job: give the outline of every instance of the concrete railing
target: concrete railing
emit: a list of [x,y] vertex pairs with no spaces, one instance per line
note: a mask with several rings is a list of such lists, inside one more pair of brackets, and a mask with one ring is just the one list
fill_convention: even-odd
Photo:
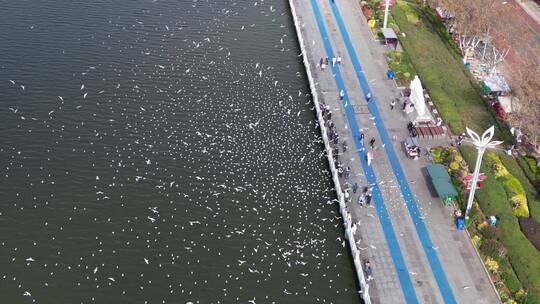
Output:
[[369,294],[369,285],[366,280],[359,251],[356,244],[354,229],[353,228],[352,217],[346,206],[344,196],[333,156],[332,149],[327,133],[327,130],[319,102],[318,93],[316,89],[314,80],[312,76],[310,63],[309,63],[301,30],[302,26],[299,22],[295,7],[293,0],[289,0],[291,12],[296,30],[298,40],[302,54],[304,64],[312,96],[316,111],[318,122],[325,147],[327,157],[329,164],[332,177],[338,199],[339,209],[344,221],[345,231],[345,237],[349,243],[353,259],[354,264],[360,287],[362,299],[367,304],[371,304],[371,300]]

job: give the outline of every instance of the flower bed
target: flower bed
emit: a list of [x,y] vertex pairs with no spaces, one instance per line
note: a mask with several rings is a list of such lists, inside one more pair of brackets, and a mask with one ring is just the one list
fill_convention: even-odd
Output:
[[412,76],[416,74],[413,68],[408,55],[406,52],[391,51],[386,54],[387,56],[388,66],[390,70],[394,71],[395,75],[395,80],[398,86],[407,86],[409,83]]
[[[540,257],[540,255],[524,236],[520,229],[510,204],[508,204],[506,189],[497,178],[485,160],[481,171],[489,177],[484,183],[484,189],[479,189],[476,193],[476,198],[482,209],[475,203],[470,211],[467,223],[467,228],[471,236],[473,245],[477,248],[504,303],[516,303],[514,301],[521,303],[537,303],[538,297],[537,290],[530,287],[535,285],[540,267],[540,263],[534,261],[530,263],[530,267],[526,267],[527,257]],[[467,161],[472,165],[477,156],[473,147],[462,147],[461,152],[452,147],[441,147],[429,150],[434,162],[444,164],[447,168],[459,193],[458,202],[460,208],[465,208],[466,197],[462,179],[469,171]],[[507,169],[495,160],[496,155],[490,155],[491,161],[498,165],[497,169],[500,176],[506,178],[503,182],[511,175]],[[496,227],[487,225],[485,213],[489,215],[495,215],[500,219]],[[512,185],[512,191],[519,192],[520,187]],[[525,292],[524,286],[531,290],[530,294]],[[524,250],[517,249],[521,246]]]
[[[507,251],[507,259],[509,263],[509,267],[513,269],[519,280],[525,289],[528,290],[527,303],[540,303],[540,253],[527,238],[521,230],[514,210],[509,202],[507,190],[508,187],[513,187],[512,192],[520,187],[502,185],[489,164],[488,158],[482,163],[481,170],[488,177],[484,184],[484,189],[477,191],[475,197],[483,213],[490,215],[495,215],[498,219],[497,225],[500,229],[500,234],[499,241],[503,244]],[[476,150],[472,147],[466,146],[462,146],[460,150],[464,158],[471,166],[475,164],[476,156]],[[512,280],[510,274],[501,275],[506,285],[516,298],[520,291],[512,287]],[[503,166],[505,171],[509,170]],[[516,182],[509,182],[510,185]]]

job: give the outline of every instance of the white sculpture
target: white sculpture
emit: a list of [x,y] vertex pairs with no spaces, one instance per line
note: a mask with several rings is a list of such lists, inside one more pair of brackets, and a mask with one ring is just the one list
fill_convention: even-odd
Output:
[[472,140],[478,152],[473,178],[466,209],[465,214],[465,218],[467,218],[472,204],[477,186],[481,164],[482,158],[484,153],[487,148],[492,148],[504,142],[500,141],[491,141],[494,135],[494,126],[492,126],[484,132],[481,138],[477,133],[467,127],[466,129],[467,133]]

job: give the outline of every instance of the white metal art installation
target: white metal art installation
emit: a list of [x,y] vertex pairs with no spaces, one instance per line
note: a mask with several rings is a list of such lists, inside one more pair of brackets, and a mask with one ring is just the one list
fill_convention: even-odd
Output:
[[487,148],[494,147],[504,142],[500,141],[491,141],[494,135],[494,126],[492,126],[482,134],[481,138],[477,133],[470,129],[466,127],[467,133],[472,140],[474,144],[478,151],[475,169],[473,175],[472,185],[470,191],[466,209],[465,214],[465,218],[467,218],[472,204],[477,186],[481,164],[482,158],[484,153]]

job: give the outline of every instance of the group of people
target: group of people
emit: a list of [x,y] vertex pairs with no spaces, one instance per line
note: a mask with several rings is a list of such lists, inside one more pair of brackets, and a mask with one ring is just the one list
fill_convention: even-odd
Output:
[[333,57],[332,59],[328,58],[330,57],[320,58],[320,67],[323,71],[331,62],[333,68],[336,64],[341,64],[342,60],[341,56],[337,56],[339,57]]
[[351,170],[350,166],[344,167],[342,163],[339,161],[338,160],[336,164],[337,168],[338,175],[340,178],[344,177],[345,179],[349,179]]
[[[351,170],[351,166],[345,166],[339,159],[340,152],[339,147],[340,137],[332,120],[332,113],[330,109],[330,106],[320,102],[320,108],[327,131],[327,135],[332,144],[332,155],[335,163],[339,178],[344,178],[348,181],[350,178]],[[365,186],[361,190],[357,197],[357,203],[361,206],[370,206],[372,201],[372,194],[369,187]],[[346,204],[350,204],[352,200],[352,195],[357,193],[359,189],[359,185],[355,182],[353,186],[347,182],[345,182],[343,191]],[[368,281],[373,279],[371,266],[369,260],[366,260],[364,264],[364,270],[366,273]],[[375,148],[375,138],[373,137],[369,142],[372,151]],[[321,57],[321,68],[324,69],[324,65],[329,63],[329,58],[327,58],[325,62]],[[332,58],[332,64],[339,63],[341,62],[341,58]],[[364,133],[361,131],[360,140],[364,146]],[[343,152],[345,152],[347,148],[346,143],[343,141],[342,146]],[[371,98],[371,93],[365,97],[369,101]],[[372,152],[368,152],[368,157],[372,156]],[[353,229],[356,231],[356,224]],[[370,159],[368,159],[368,164],[370,163]],[[342,97],[341,92],[339,97]]]
[[456,141],[456,144],[458,147],[462,145],[463,140],[466,138],[466,135],[467,134],[463,133],[459,135]]
[[358,196],[357,201],[357,203],[361,206],[365,206],[363,205],[371,206],[372,194],[368,187],[364,187],[362,193]]
[[[372,198],[372,194],[369,188],[370,187],[364,186],[366,187],[363,187],[361,192],[358,196],[357,199],[357,203],[361,206],[370,206],[371,204]],[[345,183],[344,188],[344,192],[343,190],[345,201],[346,203],[350,203],[352,199],[350,191],[351,191],[351,186],[349,183]],[[358,183],[356,183],[352,186],[352,190],[353,194],[356,194],[359,188]],[[346,168],[350,169],[349,167]]]
[[322,113],[325,125],[327,129],[327,135],[330,140],[335,146],[333,150],[333,155],[335,160],[337,161],[338,153],[339,155],[337,146],[339,142],[339,135],[335,128],[334,124],[331,118],[332,118],[332,113],[329,106],[323,103],[320,104],[320,109]]

